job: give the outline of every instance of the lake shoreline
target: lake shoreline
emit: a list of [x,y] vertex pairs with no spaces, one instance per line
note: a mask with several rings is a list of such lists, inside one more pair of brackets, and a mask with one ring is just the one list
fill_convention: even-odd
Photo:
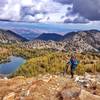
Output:
[[8,58],[10,57],[3,59],[0,61],[0,64],[9,62],[12,61]]
[[25,63],[26,60],[24,58],[15,56],[10,56],[7,60],[2,63],[0,63],[0,76],[3,77],[7,76],[8,77],[13,73],[24,63]]

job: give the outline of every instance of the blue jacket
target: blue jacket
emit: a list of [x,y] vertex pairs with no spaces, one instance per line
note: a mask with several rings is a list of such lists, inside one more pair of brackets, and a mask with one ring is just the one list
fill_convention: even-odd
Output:
[[69,64],[70,64],[72,69],[76,68],[79,63],[80,62],[76,59],[70,59]]

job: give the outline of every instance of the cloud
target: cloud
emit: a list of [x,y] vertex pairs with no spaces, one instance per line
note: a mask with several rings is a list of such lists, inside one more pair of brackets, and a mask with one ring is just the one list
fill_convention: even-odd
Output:
[[[10,20],[21,21],[30,21],[34,22],[34,21],[38,22],[36,21],[41,22],[63,22],[66,18],[68,16],[65,16],[68,11],[69,13],[69,8],[73,5],[65,4],[64,6],[63,2],[59,1],[61,2],[59,2],[52,0],[2,0],[4,1],[0,1],[0,19]],[[67,0],[63,0],[65,1]]]
[[54,0],[54,1],[64,4],[70,4],[74,1],[72,0]]
[[65,14],[67,15],[65,16],[76,16],[77,14],[82,17],[77,18],[72,21],[70,18],[65,20],[67,21],[65,22],[72,22],[73,24],[73,22],[77,23],[81,22],[79,23],[86,23],[90,21],[88,20],[93,21],[99,21],[100,19],[100,0],[54,0],[57,2],[64,4],[71,4],[74,6],[71,8],[69,8],[69,12]]
[[69,18],[64,20],[64,23],[84,23],[82,24],[87,23],[91,22],[87,19],[83,17],[78,17],[72,20]]
[[89,23],[91,21],[95,21],[100,20],[100,0],[0,0],[0,19],[20,21],[39,22],[58,22],[75,23]]
[[35,22],[36,21],[35,17],[34,17],[31,15],[25,15],[27,16],[23,17],[22,21],[24,21]]
[[79,18],[75,18],[72,23],[89,23],[89,20],[83,17],[77,17]]
[[0,3],[0,9],[2,7],[7,3],[9,2],[6,0],[1,0]]
[[9,0],[5,0],[1,2],[0,0],[0,6],[1,4],[0,9],[0,19],[4,19],[15,20],[19,20],[20,18],[20,9],[21,7],[19,3],[20,0],[15,0],[13,1]]
[[71,12],[75,14],[76,13],[80,14],[80,16],[82,16],[86,18],[87,19],[92,20],[90,21],[100,20],[100,0],[74,0],[73,3],[73,12]]
[[[26,17],[27,19],[31,19],[29,18],[27,18],[28,16],[31,17],[29,16],[34,17],[32,18],[32,22],[33,20],[33,18],[36,20],[37,23],[37,21],[42,22],[63,22],[66,17],[67,16],[65,16],[68,11],[67,8],[72,6],[70,5],[62,5],[61,3],[55,2],[52,0],[42,0],[38,1],[34,1],[33,4],[34,5],[28,6],[24,6],[21,8],[21,12],[22,20],[25,19],[26,21]],[[64,16],[62,19],[61,16]]]
[[20,0],[21,6],[32,6],[33,5],[33,1],[35,2],[35,0],[25,0]]

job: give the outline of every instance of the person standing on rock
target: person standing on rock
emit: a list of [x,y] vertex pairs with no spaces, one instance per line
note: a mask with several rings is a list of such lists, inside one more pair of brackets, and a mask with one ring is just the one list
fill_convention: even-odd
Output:
[[72,55],[68,63],[67,63],[70,67],[71,78],[75,77],[74,76],[74,72],[79,63],[79,61],[77,60],[75,55]]

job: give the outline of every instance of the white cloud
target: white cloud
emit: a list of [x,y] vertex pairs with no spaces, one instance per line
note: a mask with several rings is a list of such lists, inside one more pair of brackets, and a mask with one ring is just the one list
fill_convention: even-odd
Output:
[[36,14],[35,17],[37,19],[43,19],[44,17],[44,15],[40,13],[41,14]]
[[65,16],[63,14],[59,13],[50,13],[46,15],[45,16],[44,18],[39,21],[42,22],[63,22],[65,17],[63,18],[60,17]]
[[[24,13],[24,17],[30,14],[30,15],[34,15],[31,17],[33,17],[37,20],[35,21],[44,22],[63,22],[66,17],[66,13],[68,12],[67,8],[70,7],[72,7],[72,5],[66,5],[68,4],[64,5],[63,5],[59,3],[55,2],[52,0],[36,0],[38,1],[33,1],[33,5],[29,6],[25,6],[27,7],[23,9],[22,12]],[[62,17],[63,15],[63,19]],[[33,22],[33,19],[32,20]]]
[[3,2],[0,1],[1,5],[0,3],[1,7],[0,5],[0,19],[6,19],[18,21],[22,20],[23,21],[33,21],[31,22],[35,21],[38,22],[36,21],[41,22],[64,22],[65,19],[69,17],[65,14],[69,12],[68,7],[72,7],[72,5],[66,4],[64,4],[64,5],[58,2],[56,2],[52,0],[3,0]]
[[24,21],[35,22],[36,20],[33,16],[29,15],[28,15],[24,17],[23,20]]
[[9,0],[3,4],[5,6],[1,7],[3,6],[0,7],[1,10],[0,15],[0,19],[6,19],[15,20],[19,20],[20,18],[20,9],[21,7],[19,3],[20,0],[16,0],[12,1],[13,0]]
[[31,0],[20,0],[21,5],[24,6],[32,6],[33,5],[33,1]]

